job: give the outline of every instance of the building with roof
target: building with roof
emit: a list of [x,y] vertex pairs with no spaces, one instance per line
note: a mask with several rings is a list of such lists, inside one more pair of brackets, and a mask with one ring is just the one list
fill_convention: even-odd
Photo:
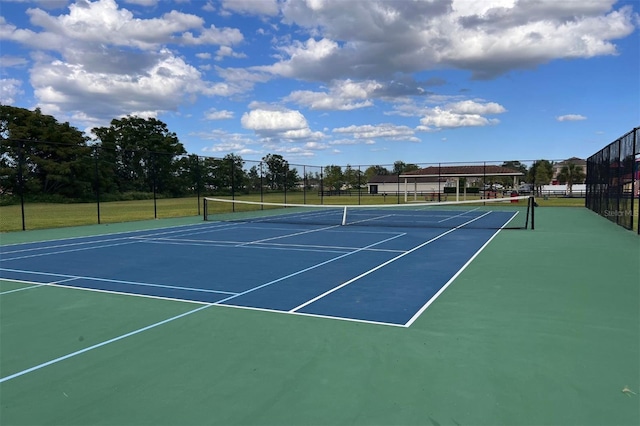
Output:
[[[418,188],[418,179],[435,179],[436,182],[442,182],[442,180],[449,183],[456,188],[456,200],[459,200],[459,182],[461,178],[469,179],[480,179],[489,180],[496,177],[513,177],[513,187],[518,187],[518,178],[525,175],[523,172],[505,167],[494,165],[468,165],[464,166],[431,166],[402,174],[398,177],[403,180],[402,185],[406,202],[411,192],[416,200],[419,193]],[[465,190],[467,188],[463,188],[463,195]]]
[[[373,195],[380,194],[394,194],[404,191],[404,180],[400,176],[393,174],[395,175],[377,175],[370,178],[367,183],[368,193]],[[440,194],[447,183],[447,178],[429,177],[416,177],[413,182],[415,192],[420,194],[431,193],[435,192]]]
[[[553,168],[552,179],[551,183],[555,185],[559,183],[557,178],[561,171],[563,167],[570,164],[574,164],[581,169],[585,176],[587,172],[587,164],[586,160],[576,157],[572,157],[570,158],[553,164]],[[574,182],[581,185],[584,181],[580,182]]]

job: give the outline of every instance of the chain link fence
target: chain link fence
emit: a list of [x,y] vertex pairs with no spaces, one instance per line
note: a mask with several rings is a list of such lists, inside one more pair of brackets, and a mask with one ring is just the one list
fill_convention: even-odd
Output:
[[640,199],[640,144],[638,140],[640,133],[640,127],[632,130],[588,158],[587,163],[587,183],[586,204],[588,208],[625,228],[630,230],[637,229],[640,236],[638,200]]
[[[321,166],[290,163],[280,155],[269,154],[259,161],[245,160],[233,153],[221,158],[194,155],[178,155],[159,152],[118,149],[30,140],[3,139],[0,152],[0,205],[3,210],[1,231],[34,229],[94,223],[110,223],[145,219],[201,215],[202,197],[223,197],[254,201],[299,204],[375,204],[450,200],[454,197],[474,198],[510,196],[515,192],[522,194],[536,193],[540,197],[559,197],[580,196],[584,192],[577,186],[550,185],[559,170],[558,161],[497,161],[454,163],[407,163],[400,161],[390,164],[368,165],[331,165]],[[433,176],[407,179],[407,175],[419,169],[438,170]],[[497,176],[490,171],[495,167],[506,167],[522,174],[511,176]],[[466,170],[471,167],[474,173],[452,177],[449,170]],[[536,168],[548,170],[543,174],[535,172]]]

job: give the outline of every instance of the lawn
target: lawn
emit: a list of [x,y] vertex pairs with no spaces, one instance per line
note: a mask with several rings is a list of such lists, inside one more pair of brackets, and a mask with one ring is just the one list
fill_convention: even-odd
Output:
[[[152,219],[195,216],[201,214],[197,196],[187,198],[175,198],[157,199],[155,205],[153,200],[144,200],[109,202],[100,203],[100,218],[99,222],[97,203],[26,203],[24,209],[26,230],[55,228],[103,223],[116,223]],[[237,195],[236,199],[255,201],[315,204],[393,204],[404,201],[402,195],[399,199],[396,195],[373,195],[365,194],[358,196],[355,192],[351,195],[327,196],[320,197],[317,192],[295,192],[280,193]],[[22,213],[20,205],[0,206],[0,232],[9,232],[22,230]],[[584,207],[584,198],[554,198],[544,199],[540,198],[536,200],[541,207],[561,206],[566,207]],[[447,200],[451,201],[455,200],[455,195],[449,194]],[[466,199],[474,199],[469,194]],[[420,197],[417,201],[424,201]],[[414,201],[411,196],[409,201]]]

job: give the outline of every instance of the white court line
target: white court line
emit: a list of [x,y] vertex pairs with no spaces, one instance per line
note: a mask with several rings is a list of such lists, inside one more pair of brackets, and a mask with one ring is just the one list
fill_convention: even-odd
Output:
[[[36,288],[40,287],[45,286],[48,284],[46,283],[39,283],[41,284],[31,285],[29,286],[11,290],[0,292],[0,296],[8,294],[17,292]],[[9,281],[13,281],[11,280],[6,280]]]
[[20,256],[9,258],[3,258],[2,262],[16,260],[38,257],[61,254],[73,252],[84,251],[103,248],[108,247],[112,247],[137,243],[140,241],[134,240],[128,240],[130,241],[114,244],[106,244],[97,246],[87,247],[65,250],[60,250],[46,253],[42,253]]
[[[0,296],[21,291],[28,290],[36,288],[53,284],[59,284],[65,282],[76,280],[78,278],[68,278],[70,279],[66,279],[49,283],[40,283],[16,289],[0,292]],[[34,283],[24,281],[14,280],[5,279],[5,281],[16,282],[22,282],[32,284]]]
[[[314,244],[300,244],[278,243],[257,243],[254,245],[264,246],[266,247],[255,247],[242,245],[241,241],[205,240],[160,239],[149,239],[151,240],[141,239],[145,242],[163,244],[190,245],[214,247],[226,247],[233,246],[233,247],[274,249],[319,252],[334,253],[355,250],[359,247],[345,246],[330,246]],[[393,249],[383,249],[371,248],[366,251],[383,252],[402,252],[405,250]],[[388,234],[398,234],[396,233],[385,233]]]
[[377,242],[348,253],[332,258],[328,260],[298,271],[280,278],[271,281],[247,290],[216,302],[216,304],[220,304],[235,298],[252,292],[276,283],[309,271],[349,256],[363,251],[369,248],[389,241],[400,237],[406,235],[406,233],[402,233],[395,236]]
[[175,298],[142,294],[140,293],[134,293],[117,291],[74,286],[70,285],[58,284],[65,281],[59,281],[59,283],[54,282],[50,283],[41,283],[30,281],[21,280],[4,278],[0,278],[0,280],[26,284],[31,284],[30,288],[53,287],[72,290],[76,290],[99,293],[121,295],[131,297],[137,297],[149,299],[165,300],[169,301],[203,305],[211,304],[211,302],[200,301],[196,300]]
[[0,248],[32,244],[38,244],[62,241],[89,239],[99,237],[113,236],[127,234],[133,234],[150,231],[168,230],[185,227],[212,227],[211,223],[196,223],[194,224],[178,225],[156,228],[151,228],[146,230],[128,231],[121,231],[117,232],[92,235],[69,237],[55,239],[30,242],[24,242],[0,245]]
[[465,223],[440,234],[433,238],[399,255],[365,272],[337,286],[302,304],[290,310],[289,312],[294,312],[348,285],[372,273],[421,248],[441,238],[446,235],[459,229],[464,226],[477,220],[489,214],[490,212],[484,214]]
[[100,278],[96,277],[78,276],[63,274],[42,272],[4,268],[0,268],[0,271],[4,271],[13,272],[36,275],[53,276],[87,280],[120,284],[149,287],[162,288],[166,288],[174,290],[182,290],[207,293],[212,293],[230,295],[236,295],[239,293],[216,290],[212,290],[179,286],[175,286],[149,283],[137,282],[121,280]]
[[405,327],[410,327],[415,321],[447,288],[469,265],[485,248],[498,234],[498,233],[508,225],[519,212],[515,212],[509,220],[497,230],[456,273],[435,294],[421,307],[405,325]]
[[111,242],[125,240],[129,239],[131,237],[116,237],[114,238],[100,240],[81,242],[67,244],[63,244],[47,246],[41,246],[28,248],[19,250],[7,251],[2,251],[2,255],[30,252],[61,248],[64,247],[70,247],[83,245],[96,244],[106,242]]
[[[366,247],[337,257],[281,278],[250,289],[242,293],[221,300],[214,303],[210,303],[184,313],[130,332],[80,350],[49,361],[21,371],[5,377],[0,378],[0,383],[5,382],[59,362],[101,347],[138,334],[203,310],[212,306],[215,306],[239,296],[259,289],[291,277],[305,272],[356,253],[367,248]],[[368,247],[383,243],[407,234],[403,233],[367,246]]]
[[302,235],[315,232],[323,231],[335,228],[341,225],[334,225],[331,226],[315,229],[303,231],[267,238],[252,241],[243,243],[237,245],[237,247],[240,247],[253,244],[257,244],[278,239],[291,237],[299,235]]
[[142,243],[149,244],[169,244],[181,246],[219,247],[251,249],[264,250],[273,250],[296,251],[319,253],[343,253],[348,250],[343,250],[317,249],[311,248],[307,249],[300,247],[288,246],[283,243],[281,248],[276,245],[265,244],[265,246],[243,245],[237,245],[238,242],[225,244],[223,242],[215,243],[209,243],[181,242],[178,240],[141,240]]
[[439,223],[462,216],[470,212],[471,212],[475,211],[479,209],[479,207],[475,207],[477,208],[471,210],[460,213],[454,216],[449,216],[437,222]]
[[[29,258],[45,256],[62,254],[66,253],[91,250],[137,243],[145,241],[145,238],[138,236],[130,236],[128,237],[121,237],[103,240],[98,240],[97,242],[117,241],[128,240],[124,242],[111,244],[95,245],[79,248],[64,250],[60,250],[7,258],[1,259],[4,261],[19,260]],[[36,248],[23,251],[38,250],[45,250],[52,247],[55,248],[79,245],[95,244],[97,241],[90,241],[85,243],[75,243],[66,245],[50,246],[40,248]],[[162,233],[150,234],[148,235],[167,235],[172,233],[183,232],[178,230],[174,231],[170,231]],[[12,252],[0,252],[4,255],[8,253],[16,253],[21,251],[16,251]],[[214,227],[216,229],[223,227],[224,226]],[[226,224],[227,228],[228,227],[233,225]]]
[[213,304],[208,304],[186,312],[156,323],[150,325],[133,331],[85,348],[40,364],[5,377],[0,378],[0,384],[10,380],[59,362],[104,346],[157,327],[200,311],[209,307],[213,306]]
[[343,317],[299,312],[292,312],[272,309],[237,305],[230,304],[218,305],[223,308],[229,308],[253,311],[256,311],[280,314],[309,317],[345,321],[368,324],[390,326],[404,328],[406,327],[404,325],[396,323],[390,323],[378,321],[366,320]]
[[[141,236],[133,235],[132,236],[120,235],[124,233],[113,234],[113,238],[100,239],[96,240],[82,241],[70,243],[53,245],[43,245],[34,247],[24,248],[19,250],[1,251],[2,255],[46,250],[84,245],[98,244],[100,243],[136,239],[144,239],[147,237],[152,237],[158,235],[167,235],[186,232],[185,230],[173,230],[169,231],[161,232]],[[228,224],[214,227],[210,226],[208,227],[216,230],[220,228],[225,228],[227,229],[236,225]],[[202,231],[197,232],[190,232],[183,235],[194,235],[206,233]],[[87,237],[73,237],[69,239],[76,240],[92,238],[93,237],[89,236]],[[35,242],[31,243],[21,243],[18,245],[25,245],[40,244],[45,242]],[[128,233],[132,234],[145,231],[128,231]],[[0,250],[3,247],[8,247],[17,246],[18,244],[5,246],[0,246]],[[95,248],[100,248],[105,246],[98,246]],[[59,240],[53,240],[52,243]],[[205,231],[209,232],[210,228]],[[102,235],[96,237],[104,237]],[[94,247],[88,247],[89,249]]]

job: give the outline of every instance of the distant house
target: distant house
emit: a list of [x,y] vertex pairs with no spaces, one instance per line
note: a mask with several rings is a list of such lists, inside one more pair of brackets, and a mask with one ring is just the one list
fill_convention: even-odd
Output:
[[[560,183],[557,178],[561,171],[563,167],[568,165],[572,163],[579,167],[586,176],[587,170],[587,164],[586,160],[576,157],[572,157],[566,160],[553,164],[553,172],[551,184],[555,185]],[[583,181],[579,182],[574,182],[580,184],[585,182]]]

